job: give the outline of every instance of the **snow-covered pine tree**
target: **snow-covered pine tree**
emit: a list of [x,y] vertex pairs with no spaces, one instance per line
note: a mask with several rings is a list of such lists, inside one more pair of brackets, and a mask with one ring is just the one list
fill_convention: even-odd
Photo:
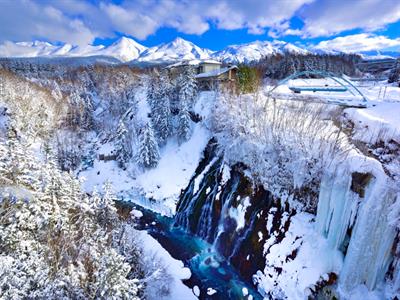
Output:
[[193,106],[195,97],[197,92],[197,83],[195,77],[195,71],[193,67],[188,67],[180,77],[179,83],[180,87],[179,96],[181,102],[184,101],[188,107],[189,110],[192,106]]
[[83,101],[81,97],[78,92],[74,91],[70,93],[69,100],[69,108],[67,124],[72,127],[75,128],[79,128],[82,124],[82,115],[84,104],[83,106]]
[[82,118],[82,127],[87,130],[89,130],[93,129],[94,123],[94,106],[92,98],[93,97],[89,94],[87,93],[82,96],[84,107]]
[[118,219],[117,211],[115,207],[115,202],[117,198],[113,190],[110,182],[106,181],[103,186],[103,195],[100,199],[96,208],[95,209],[96,214],[98,223],[105,229],[113,228],[117,227],[119,218]]
[[[34,168],[24,171],[26,167],[6,159],[7,148],[0,143],[0,178],[5,180],[0,180],[0,246],[0,299],[11,299],[135,299],[139,299],[138,292],[141,287],[136,279],[129,276],[131,268],[126,258],[119,253],[118,244],[111,243],[119,234],[112,221],[102,225],[98,223],[88,197],[81,192],[79,183],[71,174],[59,172],[54,159],[49,158],[42,168],[42,172],[32,172]],[[103,199],[107,203],[105,207],[110,216],[115,216],[111,193],[107,193]],[[23,161],[23,152],[15,152],[14,160],[18,162]],[[40,181],[39,185],[21,185],[25,182]],[[130,263],[140,268],[139,261],[132,261],[130,256]],[[15,140],[17,147],[25,149],[25,145]],[[13,175],[7,172],[11,167],[16,171]],[[32,158],[32,163],[37,162]]]
[[121,120],[120,119],[117,129],[116,138],[116,142],[115,146],[117,155],[117,161],[119,166],[123,168],[132,156],[132,151],[128,134],[128,132],[123,121]]
[[147,85],[147,98],[151,111],[153,111],[155,106],[155,103],[159,101],[162,96],[161,97],[160,88],[160,78],[158,74],[152,74],[149,79]]
[[163,70],[160,74],[159,79],[159,94],[161,98],[165,97],[170,98],[173,87],[172,83],[167,71]]
[[159,152],[158,145],[154,136],[153,130],[150,121],[143,129],[139,137],[139,147],[136,159],[136,161],[141,167],[149,168],[157,166],[160,156]]
[[167,139],[172,135],[172,119],[170,107],[170,102],[168,98],[164,96],[165,97],[154,103],[154,106],[152,114],[152,120],[157,139],[160,145],[165,144]]
[[181,101],[181,106],[179,111],[178,128],[178,139],[181,141],[188,141],[191,135],[191,121],[190,116],[186,102],[187,101]]

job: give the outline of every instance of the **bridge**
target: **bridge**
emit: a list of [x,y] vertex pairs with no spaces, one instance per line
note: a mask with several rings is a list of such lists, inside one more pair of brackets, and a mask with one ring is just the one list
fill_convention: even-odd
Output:
[[[280,86],[287,84],[291,80],[303,77],[308,77],[329,78],[337,84],[333,85],[325,84],[320,86],[304,85],[290,85],[289,89],[298,95],[302,92],[330,92],[339,93],[348,92],[356,98],[358,103],[357,104],[351,99],[346,99],[346,101],[341,101],[339,95],[337,101],[330,100],[327,102],[343,105],[350,106],[367,107],[368,103],[368,99],[360,90],[351,80],[350,78],[345,75],[338,75],[331,72],[325,71],[315,70],[306,71],[296,72],[282,80],[277,83],[268,93],[270,95]],[[361,98],[361,104],[359,99]]]

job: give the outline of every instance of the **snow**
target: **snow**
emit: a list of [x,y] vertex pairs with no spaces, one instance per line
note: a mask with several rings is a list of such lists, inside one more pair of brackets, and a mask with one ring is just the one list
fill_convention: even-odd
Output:
[[134,209],[133,209],[130,214],[135,218],[139,218],[143,217],[143,213],[141,211]]
[[156,240],[145,231],[139,231],[139,237],[143,244],[144,254],[149,256],[154,255],[166,266],[169,274],[172,275],[173,280],[172,280],[170,288],[171,293],[168,297],[163,297],[163,300],[172,300],[183,299],[187,300],[194,299],[198,299],[193,294],[190,288],[183,284],[182,280],[188,279],[191,277],[191,273],[190,269],[186,268],[182,262],[173,258]]
[[211,296],[217,293],[217,291],[216,290],[212,288],[208,288],[207,291],[207,295],[210,295]]
[[[331,249],[325,239],[320,236],[314,229],[314,224],[312,221],[312,215],[305,213],[300,213],[292,217],[290,227],[284,238],[280,243],[271,245],[270,251],[266,256],[266,266],[263,272],[258,271],[255,277],[256,281],[259,285],[259,289],[266,291],[271,291],[276,298],[299,299],[304,299],[305,290],[316,283],[323,274],[334,271],[338,271],[341,267],[342,263],[342,256],[339,251]],[[286,258],[296,249],[298,249],[297,255],[294,260]],[[264,249],[266,250],[270,244],[267,239]],[[275,268],[282,268],[280,275]]]
[[375,107],[370,107],[366,109],[355,109],[353,108],[345,110],[348,119],[352,120],[355,126],[355,139],[357,139],[367,143],[375,143],[380,140],[387,141],[392,139],[400,143],[400,101],[398,102],[378,102]]
[[198,286],[196,284],[193,288],[193,294],[197,296],[197,297],[200,296],[200,290]]
[[222,170],[221,186],[222,185],[223,185],[230,179],[231,169],[229,165],[225,164],[224,163]]
[[236,230],[239,230],[245,227],[246,223],[245,224],[246,221],[245,216],[247,208],[251,205],[249,197],[245,197],[242,203],[239,204],[237,208],[233,207],[230,207],[229,212],[229,216],[234,219],[236,220],[237,225]]
[[170,140],[162,151],[161,149],[161,158],[156,168],[147,170],[143,173],[137,176],[136,184],[139,186],[143,193],[147,198],[151,198],[155,200],[168,200],[169,207],[174,211],[175,205],[181,190],[187,186],[201,158],[204,149],[210,137],[208,131],[199,124],[195,125],[191,138],[187,141],[179,146],[175,140]]

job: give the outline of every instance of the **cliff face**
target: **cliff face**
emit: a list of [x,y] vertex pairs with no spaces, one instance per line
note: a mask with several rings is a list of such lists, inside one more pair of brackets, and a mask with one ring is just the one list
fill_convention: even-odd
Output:
[[340,169],[337,173],[323,178],[319,193],[318,208],[316,216],[303,212],[276,198],[260,185],[256,185],[247,175],[245,165],[239,163],[231,166],[225,164],[222,156],[217,155],[217,141],[211,140],[205,151],[204,156],[187,188],[182,192],[174,222],[178,226],[212,244],[215,250],[226,258],[244,279],[257,285],[264,296],[301,298],[308,295],[320,293],[327,285],[336,285],[342,294],[350,293],[357,285],[365,284],[369,290],[374,290],[378,284],[386,281],[393,285],[398,278],[398,263],[393,259],[396,231],[390,222],[390,211],[397,195],[391,192],[380,170],[372,164],[370,169],[364,167],[357,171],[347,168]]

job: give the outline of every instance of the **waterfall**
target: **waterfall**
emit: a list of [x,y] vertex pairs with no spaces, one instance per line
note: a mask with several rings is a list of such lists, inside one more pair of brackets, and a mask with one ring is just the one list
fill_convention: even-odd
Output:
[[339,275],[339,289],[344,293],[348,293],[358,285],[365,284],[369,290],[375,289],[384,279],[393,258],[392,252],[396,231],[389,217],[393,204],[396,200],[397,195],[391,189],[392,182],[377,163],[369,161],[361,168],[362,173],[357,172],[350,168],[344,168],[332,175],[327,175],[323,178],[320,189],[316,221],[316,230],[326,238],[331,248],[342,251],[344,255],[344,263]]

